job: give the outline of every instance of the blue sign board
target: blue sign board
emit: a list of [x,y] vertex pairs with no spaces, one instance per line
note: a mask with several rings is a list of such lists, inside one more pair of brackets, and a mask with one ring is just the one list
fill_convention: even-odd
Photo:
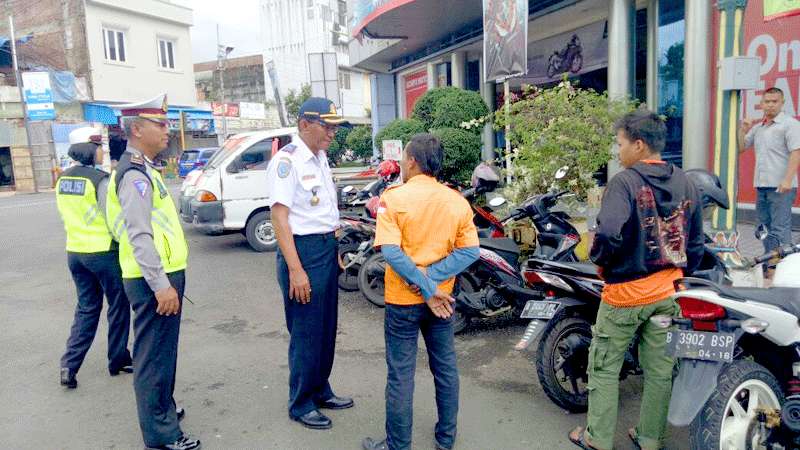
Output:
[[27,110],[28,119],[33,121],[42,120],[54,120],[56,116],[49,76],[48,72],[23,72],[22,75],[25,99]]

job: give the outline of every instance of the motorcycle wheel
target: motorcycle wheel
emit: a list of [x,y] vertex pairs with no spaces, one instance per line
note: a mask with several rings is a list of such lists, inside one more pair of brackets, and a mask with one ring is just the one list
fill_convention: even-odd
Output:
[[[568,338],[587,339],[592,340],[591,323],[580,317],[561,317],[557,316],[549,321],[542,333],[536,355],[536,366],[538,379],[546,395],[557,405],[573,413],[582,413],[587,411],[588,405],[588,390],[586,386],[588,361],[588,346],[565,360],[559,348],[560,344],[565,343]],[[576,373],[570,376],[565,367],[577,368]]]
[[763,448],[751,445],[762,441],[766,437],[760,435],[757,414],[758,409],[780,409],[784,401],[784,395],[776,378],[764,367],[752,361],[746,360],[737,360],[725,367],[719,375],[717,388],[690,425],[690,445],[691,449],[730,448]]
[[[470,276],[463,274],[457,277],[456,280],[453,292],[453,297],[457,296],[459,292],[473,293],[476,292],[477,283]],[[458,334],[464,331],[469,325],[471,318],[458,308],[456,303],[456,308],[452,317],[454,334]]]
[[[358,275],[358,288],[369,302],[378,307],[385,307],[385,301],[384,294],[385,290],[383,274],[385,273],[385,260],[383,256],[380,252],[376,252],[366,259],[360,269]],[[378,270],[381,265],[383,270]]]
[[[346,269],[342,270],[338,277],[338,288],[347,292],[357,291],[359,289],[358,282],[359,264],[354,264]],[[355,243],[340,244],[338,252],[341,263],[346,264],[354,257],[358,254],[359,243]]]
[[571,64],[570,69],[572,73],[579,73],[582,68],[583,60],[582,56],[579,52],[578,54],[574,56],[571,62]]

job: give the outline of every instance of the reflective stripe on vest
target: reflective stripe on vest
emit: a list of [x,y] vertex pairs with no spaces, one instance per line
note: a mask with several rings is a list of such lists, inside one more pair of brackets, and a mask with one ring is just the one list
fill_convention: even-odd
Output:
[[185,269],[187,264],[188,254],[188,248],[174,203],[159,173],[149,168],[138,169],[130,166],[129,153],[125,153],[121,159],[116,170],[112,173],[107,195],[107,214],[112,232],[119,242],[119,255],[123,278],[138,278],[142,277],[141,269],[135,259],[132,246],[129,239],[126,225],[117,193],[117,181],[122,179],[124,172],[117,173],[118,170],[126,171],[131,170],[145,170],[148,177],[153,187],[152,192],[153,204],[151,214],[151,225],[153,233],[153,242],[160,257],[165,272],[170,273]]
[[80,253],[95,253],[109,251],[112,247],[112,237],[107,226],[104,216],[100,213],[97,201],[95,184],[91,179],[81,175],[75,171],[68,171],[59,178],[56,187],[56,194],[57,206],[65,227],[66,235],[66,251]]

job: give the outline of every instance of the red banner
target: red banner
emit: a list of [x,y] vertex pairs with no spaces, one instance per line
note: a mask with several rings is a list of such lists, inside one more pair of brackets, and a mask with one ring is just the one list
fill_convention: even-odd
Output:
[[[800,36],[796,30],[800,30],[800,16],[765,19],[763,1],[749,1],[745,11],[743,29],[744,36],[742,54],[749,56],[758,56],[761,60],[759,89],[742,92],[742,113],[744,118],[760,119],[763,115],[759,105],[763,93],[767,88],[778,87],[784,92],[785,100],[784,112],[795,117],[800,116]],[[739,161],[739,186],[738,198],[739,202],[755,203],[756,195],[753,185],[753,178],[755,162],[754,152],[750,150],[742,154]],[[713,60],[718,58],[718,32],[714,32]],[[718,10],[714,16],[714,29],[719,30],[720,17]],[[716,93],[717,82],[715,73],[712,80],[712,92]],[[713,161],[714,136],[711,128],[712,138],[711,160]],[[715,101],[715,93],[711,97],[712,105]],[[800,206],[800,202],[796,202],[796,206]],[[711,124],[715,123],[712,116]]]
[[240,113],[238,103],[226,103],[212,102],[211,105],[214,116],[239,117]]
[[415,103],[427,90],[428,83],[427,76],[427,70],[424,69],[405,76],[404,80],[406,115],[407,118],[411,116]]

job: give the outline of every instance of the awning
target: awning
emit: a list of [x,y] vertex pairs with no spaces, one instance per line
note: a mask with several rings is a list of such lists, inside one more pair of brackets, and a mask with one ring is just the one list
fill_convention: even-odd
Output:
[[118,125],[118,120],[117,115],[111,105],[98,103],[83,103],[84,113],[84,120],[91,122],[98,122],[107,125]]

